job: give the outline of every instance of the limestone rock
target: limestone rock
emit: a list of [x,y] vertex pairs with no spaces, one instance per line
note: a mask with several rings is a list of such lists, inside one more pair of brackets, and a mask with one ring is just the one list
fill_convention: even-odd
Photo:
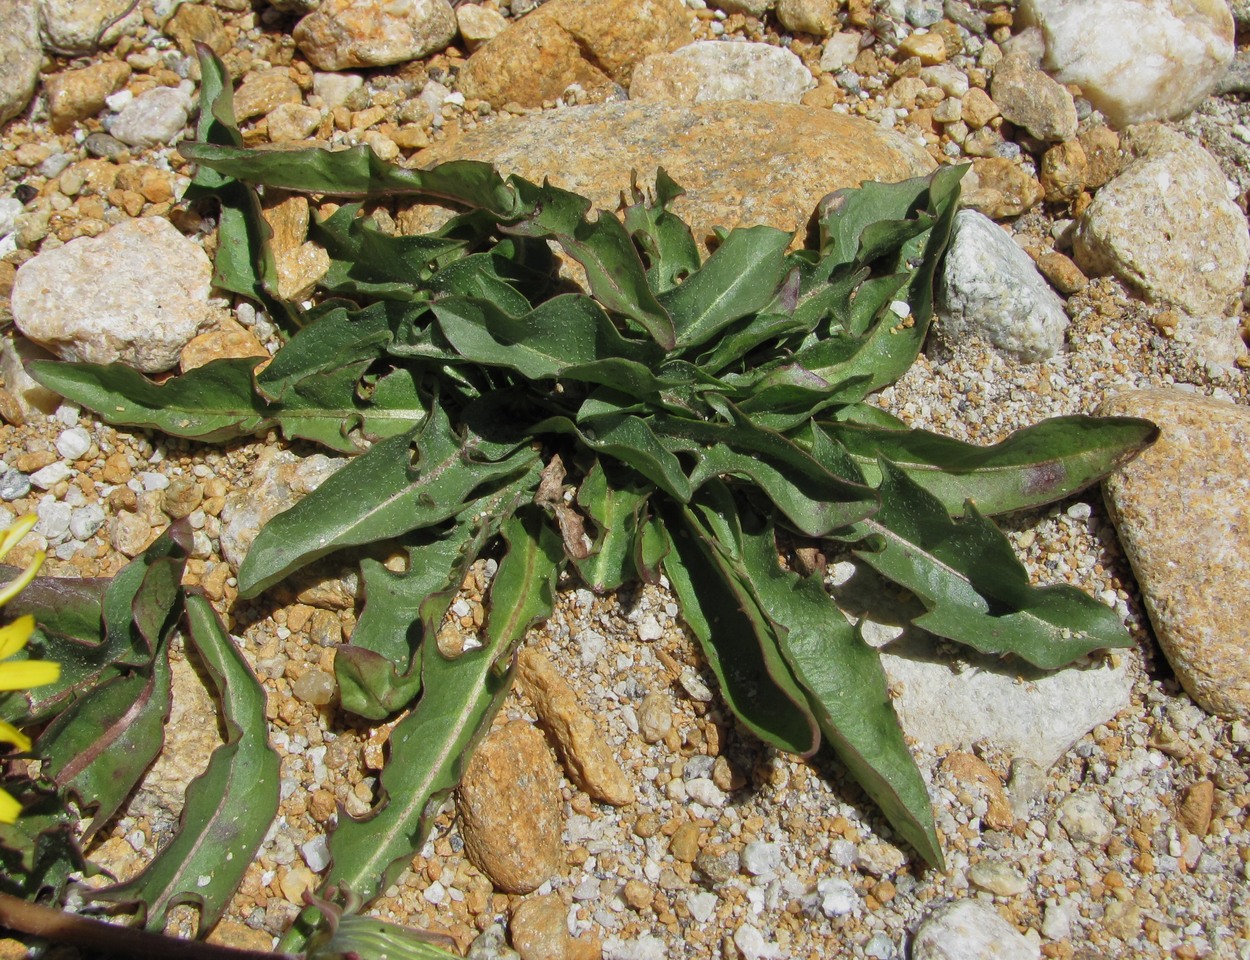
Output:
[[445,49],[455,37],[457,28],[455,13],[447,0],[407,0],[397,3],[386,0],[327,0],[298,22],[292,34],[299,48],[318,70],[334,70],[381,66],[414,60]]
[[301,195],[280,196],[280,201],[267,204],[263,214],[273,233],[271,242],[278,278],[278,293],[285,299],[299,300],[307,296],[330,268],[330,258],[326,250],[317,244],[306,240],[309,222],[309,206],[307,198]]
[[952,342],[974,334],[981,336],[1000,351],[1025,362],[1042,361],[1061,351],[1068,319],[1063,302],[1040,275],[1030,258],[1004,231],[983,215],[966,209],[957,214],[952,239],[946,256],[938,293],[938,313],[943,337]]
[[530,893],[551,877],[557,868],[561,839],[559,776],[543,735],[525,721],[513,721],[491,732],[473,754],[456,793],[456,805],[465,852],[471,862],[489,876],[498,888],[509,893]]
[[81,238],[30,259],[18,271],[12,295],[12,311],[19,330],[63,359],[104,363],[120,361],[147,373],[162,372],[177,364],[181,350],[207,321],[212,266],[200,246],[182,235],[168,220],[154,217],[126,221],[94,238]]
[[242,121],[269,113],[282,104],[299,104],[302,98],[300,89],[284,67],[251,72],[235,91],[234,106],[236,119]]
[[231,319],[223,318],[216,328],[193,338],[182,350],[180,358],[180,368],[184,373],[217,359],[249,357],[266,358],[270,356],[264,347],[249,330]]
[[554,740],[570,780],[593,798],[617,806],[622,806],[634,801],[633,788],[594,720],[579,703],[573,690],[544,656],[533,648],[523,648],[517,656],[517,671],[520,684],[533,703],[540,722]]
[[674,50],[694,40],[689,13],[679,0],[551,0],[507,28],[471,55],[460,75],[459,88],[467,97],[485,100],[497,108],[511,101],[530,108],[560,97],[571,84],[579,84],[590,98],[602,100],[614,90],[614,84],[628,85],[635,64],[650,54]]
[[654,54],[648,57],[635,69],[630,86],[630,99],[664,99],[687,103],[699,103],[724,100],[751,100],[798,103],[804,93],[815,86],[815,80],[799,58],[789,50],[763,43],[728,43],[716,41],[699,41],[670,53]]
[[23,337],[6,336],[0,343],[0,377],[3,381],[7,392],[15,404],[22,420],[53,413],[61,401],[59,395],[37,383],[25,370],[25,363],[34,360],[57,359],[54,355]]
[[776,8],[776,16],[786,30],[805,33],[818,37],[824,37],[830,35],[839,22],[837,16],[839,4],[833,0],[778,0]]
[[[691,224],[697,241],[703,242],[716,226],[727,228],[765,223],[787,230],[804,228],[821,196],[869,180],[890,182],[930,173],[935,164],[924,150],[875,124],[804,106],[755,103],[710,103],[686,107],[666,103],[640,102],[586,106],[529,116],[470,130],[454,141],[437,144],[420,155],[421,167],[456,158],[481,159],[538,182],[548,174],[555,185],[585,195],[600,209],[616,209],[623,194],[629,196],[631,170],[637,170],[639,184],[653,184],[657,162],[688,192],[674,202],[673,210]],[[413,211],[412,226],[431,230],[450,214],[442,212]]]
[[456,8],[457,25],[462,39],[470,52],[474,51],[480,46],[504,31],[508,25],[507,19],[496,10],[474,3],[465,3]]
[[1039,139],[1049,141],[1065,141],[1076,137],[1078,121],[1073,97],[1064,87],[1031,64],[1027,57],[1019,53],[1012,53],[1004,58],[995,69],[990,91],[993,100],[1004,117]]
[[206,4],[182,3],[176,10],[165,26],[164,32],[176,41],[179,49],[184,55],[194,57],[196,53],[196,43],[204,43],[220,56],[228,52],[231,45],[220,15],[212,6]]
[[1187,114],[1213,90],[1234,56],[1234,21],[1225,0],[1024,0],[1021,5],[1021,19],[1039,25],[1046,39],[1043,66],[1061,82],[1078,84],[1087,98],[1117,127],[1151,120],[1174,119]]
[[1084,735],[1128,705],[1131,687],[1127,659],[1049,672],[1036,670],[1017,662],[1005,667],[1003,661],[961,649],[960,657],[970,665],[961,671],[952,670],[949,659],[937,654],[933,640],[911,630],[881,650],[883,666],[891,682],[902,690],[893,703],[906,734],[931,747],[947,746],[965,749],[984,737],[1012,756],[1027,758],[1047,769]]
[[1023,936],[990,906],[974,900],[960,900],[944,904],[931,911],[921,922],[912,944],[911,960],[1037,960],[1040,954],[1038,947]]
[[[129,0],[39,0],[42,38],[46,49],[68,55],[93,53],[98,47],[107,48],[115,44],[125,30],[142,21],[142,11],[137,7],[133,7]],[[116,23],[111,22],[121,16]]]
[[1215,160],[1203,147],[1162,126],[1149,125],[1134,129],[1124,142],[1135,157],[1117,177],[1102,188],[1078,221],[1074,243],[1075,261],[1089,274],[1114,273],[1151,299],[1172,303],[1195,315],[1224,314],[1239,298],[1250,261],[1250,236],[1243,213],[1227,196],[1227,182]]
[[1250,676],[1244,667],[1250,659],[1250,603],[1244,585],[1250,581],[1250,409],[1177,391],[1156,390],[1122,393],[1102,404],[1099,414],[1143,416],[1159,424],[1162,433],[1157,443],[1104,481],[1103,491],[1125,553],[1135,573],[1157,638],[1183,687],[1205,711],[1250,719]]
[[1044,193],[1042,185],[1014,161],[1001,157],[987,157],[974,160],[972,169],[964,178],[960,201],[962,206],[978,212],[993,220],[1015,217],[1031,209],[1042,200]]
[[39,28],[39,12],[36,0],[14,0],[0,7],[0,124],[4,123],[24,110],[32,97],[37,83],[41,58],[38,34]]
[[95,63],[82,69],[60,72],[48,78],[44,83],[53,130],[66,131],[76,122],[94,116],[104,109],[107,97],[124,87],[131,77],[131,69],[125,62],[108,60]]

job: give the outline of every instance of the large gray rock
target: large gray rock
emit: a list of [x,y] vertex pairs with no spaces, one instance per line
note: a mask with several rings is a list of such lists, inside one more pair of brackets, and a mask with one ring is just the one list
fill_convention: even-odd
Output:
[[390,0],[326,0],[297,23],[292,35],[300,49],[318,70],[336,70],[404,63],[445,49],[455,37],[457,29],[455,14],[447,0],[408,0],[402,4]]
[[1227,182],[1214,158],[1201,146],[1164,127],[1152,124],[1132,129],[1122,143],[1135,157],[1115,179],[1103,186],[1078,222],[1074,240],[1075,260],[1088,274],[1114,273],[1152,300],[1169,302],[1196,316],[1225,314],[1239,299],[1250,260],[1250,236],[1244,215],[1228,196]]
[[765,101],[799,103],[803,94],[815,86],[815,80],[799,58],[789,50],[763,43],[728,43],[716,41],[699,41],[669,53],[653,54],[636,67],[630,85],[630,99],[664,99],[687,103],[732,100]]
[[1041,951],[997,913],[992,906],[973,900],[961,900],[943,904],[932,911],[922,920],[912,944],[911,960],[1037,960]]
[[1061,82],[1079,84],[1084,95],[1116,126],[1182,117],[1212,92],[1234,56],[1234,22],[1226,0],[1022,0],[1021,20],[1039,25],[1045,37],[1044,65]]
[[1003,230],[979,212],[964,210],[958,212],[939,287],[938,312],[942,337],[951,342],[973,335],[980,336],[1000,351],[1024,362],[1042,361],[1061,351],[1068,322],[1064,304],[1042,277],[1030,259]]
[[1250,631],[1250,598],[1245,589],[1250,580],[1250,411],[1245,407],[1177,391],[1134,391],[1115,396],[1100,407],[1099,414],[1146,417],[1161,426],[1161,437],[1152,447],[1104,481],[1104,494],[1124,550],[1134,571],[1159,644],[1184,688],[1204,710],[1250,720]]
[[129,26],[142,22],[142,11],[128,0],[39,0],[43,42],[46,49],[66,55],[89,54],[100,48],[111,47]]
[[[674,202],[673,210],[691,224],[699,243],[711,235],[712,228],[769,224],[789,231],[805,227],[819,199],[830,192],[869,180],[892,182],[930,173],[936,165],[922,148],[875,124],[823,110],[788,104],[725,102],[687,106],[650,101],[594,105],[547,112],[478,127],[419,154],[421,167],[461,157],[483,160],[537,182],[549,175],[553,184],[589,197],[598,209],[616,210],[623,194],[628,197],[634,170],[641,185],[652,185],[658,163],[689,192]],[[431,229],[449,214],[431,215],[434,208],[406,212],[400,219],[406,230]]]
[[182,235],[168,220],[153,217],[126,221],[95,238],[81,238],[30,259],[18,269],[10,301],[15,322],[20,332],[63,359],[104,363],[121,361],[147,373],[166,371],[177,363],[181,349],[208,323],[212,265],[200,246]]
[[12,0],[0,6],[0,123],[6,122],[23,111],[33,95],[36,86],[41,58],[39,39],[39,15],[36,0]]

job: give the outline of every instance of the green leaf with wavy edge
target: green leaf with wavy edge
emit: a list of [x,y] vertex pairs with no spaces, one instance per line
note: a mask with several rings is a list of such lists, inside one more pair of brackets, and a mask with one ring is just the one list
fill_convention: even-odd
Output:
[[555,578],[563,561],[562,542],[537,510],[504,521],[502,533],[509,546],[491,586],[491,613],[484,630],[485,645],[450,660],[433,648],[422,656],[423,696],[413,710],[390,734],[390,757],[381,775],[381,797],[376,807],[363,819],[344,817],[329,838],[332,863],[324,883],[353,891],[367,902],[385,888],[409,862],[413,851],[419,849],[437,800],[456,786],[473,743],[487,727],[511,681],[511,670],[500,669],[531,624],[549,615],[554,601]]
[[625,227],[646,258],[648,264],[646,272],[649,285],[658,297],[672,289],[700,267],[700,257],[689,226],[668,209],[674,200],[686,192],[669,177],[662,166],[656,172],[654,201],[648,202],[637,183],[636,171],[631,176],[631,188],[635,202],[624,210],[623,219]]
[[887,679],[876,651],[864,641],[825,591],[818,577],[801,577],[780,567],[773,528],[756,517],[749,528],[744,518],[741,546],[741,571],[764,615],[775,625],[781,653],[806,691],[823,735],[845,765],[899,833],[933,866],[941,870],[944,866],[927,789],[909,751],[887,692]]
[[498,444],[471,434],[457,435],[440,405],[435,402],[425,423],[408,433],[384,439],[324,481],[315,491],[291,508],[270,520],[256,538],[238,573],[240,596],[254,596],[300,567],[338,549],[384,540],[445,521],[462,511],[471,494],[481,495],[483,486],[502,483],[523,473],[537,460],[534,452],[517,444]]
[[235,648],[206,598],[193,594],[186,597],[187,634],[221,702],[226,741],[212,752],[205,771],[188,784],[178,832],[136,878],[92,893],[91,900],[142,904],[148,930],[162,930],[168,910],[185,902],[199,907],[201,929],[211,928],[221,916],[259,848],[279,807],[279,758],[268,742],[264,692],[244,659]]
[[637,540],[647,501],[654,488],[621,471],[615,471],[611,480],[602,461],[596,460],[585,476],[577,491],[577,503],[591,520],[595,533],[590,556],[572,560],[584,582],[595,592],[602,593],[617,589],[634,575]]
[[991,516],[1044,505],[1080,492],[1137,455],[1155,440],[1159,429],[1152,423],[1138,418],[1055,417],[1018,431],[992,446],[978,446],[919,429],[884,429],[848,423],[822,423],[823,428],[850,454],[868,483],[877,486],[882,476],[878,462],[883,457],[935,497],[952,516],[962,515],[965,502],[971,500],[982,514]]
[[792,753],[809,756],[820,746],[820,732],[804,690],[799,686],[780,651],[775,630],[735,568],[734,544],[737,519],[730,495],[721,486],[713,500],[703,495],[700,504],[662,511],[669,549],[661,564],[680,605],[683,620],[695,636],[730,708],[744,725],[767,744]]
[[961,520],[952,520],[939,500],[888,461],[881,460],[881,510],[837,538],[868,542],[854,554],[887,578],[911,591],[928,611],[913,621],[916,626],[987,654],[1014,654],[1045,670],[1064,666],[1095,650],[1131,646],[1131,641],[1116,612],[1081,590],[1066,584],[1033,588],[1026,571],[1001,531],[969,503]]
[[405,169],[380,160],[367,144],[334,151],[318,148],[251,150],[200,142],[183,142],[178,151],[187,159],[238,180],[288,190],[342,197],[376,197],[411,196],[483,210],[505,222],[525,215],[527,208],[519,202],[516,187],[502,179],[490,164],[468,160],[451,161],[429,170]]

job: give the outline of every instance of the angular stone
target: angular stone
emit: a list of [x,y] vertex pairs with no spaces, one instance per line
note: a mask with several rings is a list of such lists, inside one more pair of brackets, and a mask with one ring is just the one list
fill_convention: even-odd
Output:
[[318,280],[330,269],[330,257],[323,247],[305,240],[309,223],[309,206],[307,198],[301,195],[289,195],[267,205],[263,214],[273,233],[271,243],[278,275],[278,294],[285,299],[302,299],[310,293]]
[[938,312],[942,337],[953,342],[974,334],[983,338],[1000,351],[1025,362],[1038,362],[1059,353],[1069,321],[1062,301],[1040,275],[1030,258],[1004,231],[983,215],[966,209],[957,214],[952,238],[946,257],[938,293]]
[[1047,672],[1017,662],[1008,667],[999,659],[961,650],[961,658],[969,664],[968,670],[952,670],[948,659],[939,654],[932,639],[911,631],[881,650],[883,666],[892,684],[902,692],[893,702],[906,734],[933,748],[945,746],[967,749],[984,737],[1013,757],[1026,757],[1046,770],[1078,740],[1128,705],[1131,688],[1127,658]]
[[251,72],[234,93],[235,118],[240,121],[269,113],[281,104],[297,104],[302,101],[301,90],[284,67]]
[[1017,216],[1031,209],[1043,199],[1044,188],[1016,162],[1002,157],[987,157],[974,160],[972,172],[965,176],[960,204],[992,219],[1003,219]]
[[571,687],[541,653],[527,646],[517,655],[517,675],[522,688],[534,704],[540,723],[554,740],[570,780],[593,798],[617,806],[622,806],[634,801],[633,788],[594,720],[581,705]]
[[41,19],[41,32],[45,48],[65,55],[90,54],[113,45],[127,29],[142,22],[142,11],[128,0],[39,0]]
[[131,69],[124,61],[106,60],[78,70],[70,70],[55,74],[44,82],[53,129],[62,132],[69,129],[75,122],[94,116],[104,109],[107,97],[123,88],[130,79]]
[[1116,127],[1153,120],[1176,119],[1188,113],[1214,89],[1234,56],[1234,21],[1225,0],[1023,0],[1019,14],[1022,22],[1038,24],[1046,39],[1043,66],[1061,82],[1079,84],[1084,95]]
[[1164,127],[1152,124],[1133,129],[1123,140],[1134,157],[1121,174],[1102,188],[1078,221],[1074,242],[1075,261],[1089,274],[1114,273],[1153,300],[1170,302],[1193,314],[1224,314],[1239,299],[1250,258],[1250,236],[1243,213],[1228,197],[1227,182],[1216,161],[1203,147]]
[[158,87],[147,91],[127,104],[108,126],[110,134],[117,139],[131,146],[143,148],[170,143],[180,134],[187,123],[193,104],[188,91],[182,87]]
[[456,805],[465,852],[471,862],[489,876],[498,888],[509,893],[529,893],[550,878],[557,868],[561,839],[559,776],[543,734],[524,721],[513,721],[491,732],[473,754],[456,793]]
[[321,112],[315,108],[298,103],[283,103],[267,114],[265,120],[268,139],[273,143],[283,143],[306,139],[319,127],[322,117]]
[[591,99],[604,100],[614,89],[614,84],[629,85],[634,65],[650,54],[671,51],[692,41],[691,16],[679,0],[551,0],[513,24],[472,54],[459,76],[459,89],[468,97],[487,101],[497,108],[511,102],[532,108],[560,97],[571,84],[579,84]]
[[1052,146],[1043,156],[1040,166],[1040,178],[1046,200],[1050,202],[1070,201],[1079,196],[1083,188],[1087,161],[1084,149],[1077,139]]
[[218,359],[248,357],[267,358],[269,354],[264,347],[249,330],[231,319],[223,318],[217,328],[196,336],[183,348],[180,358],[180,368],[184,373]]
[[201,246],[186,238],[166,219],[151,217],[126,221],[94,238],[81,238],[30,259],[19,269],[11,298],[15,323],[25,335],[64,359],[102,363],[120,361],[148,373],[165,371],[177,363],[182,349],[207,321],[212,267]]
[[684,103],[735,100],[799,103],[804,93],[815,86],[815,80],[799,58],[789,50],[763,43],[728,43],[717,41],[700,41],[680,48],[672,53],[653,54],[640,63],[634,71],[630,86],[630,100],[663,99]]
[[1161,437],[1151,448],[1103,481],[1104,495],[1122,545],[1137,578],[1157,640],[1183,687],[1204,710],[1226,716],[1250,718],[1250,632],[1250,600],[1244,587],[1250,580],[1250,409],[1170,389],[1121,393],[1102,404],[1099,414],[1146,417],[1161,426]]
[[[653,184],[657,162],[688,192],[673,203],[673,211],[691,224],[697,242],[703,243],[717,226],[728,228],[764,223],[787,230],[804,229],[819,199],[830,192],[869,180],[892,182],[929,173],[936,165],[922,148],[869,122],[803,106],[730,102],[682,106],[666,103],[640,102],[576,107],[478,127],[453,141],[437,144],[419,156],[421,167],[457,158],[481,159],[539,183],[548,174],[555,185],[588,196],[597,208],[611,210],[630,192],[631,172],[636,170],[639,184]],[[440,208],[412,211],[412,228],[433,229],[450,214]]]
[[445,49],[455,37],[457,28],[455,14],[448,0],[326,0],[299,22],[291,33],[299,48],[318,70],[335,70],[380,66],[411,61]]
[[568,909],[557,893],[526,898],[513,909],[510,927],[511,940],[521,960],[601,960],[601,946],[596,938],[575,939],[570,936],[567,924]]
[[37,83],[42,55],[39,42],[39,11],[36,0],[13,0],[0,6],[0,124],[4,123],[24,110],[32,97]]
[[231,45],[220,16],[212,6],[204,4],[184,3],[179,6],[165,26],[164,32],[175,40],[180,51],[187,56],[196,56],[196,42],[206,44],[220,56],[229,51]]
[[776,16],[786,30],[805,33],[818,37],[828,37],[834,30],[838,22],[837,16],[839,4],[833,0],[778,0],[776,7]]
[[1013,53],[1004,58],[996,67],[990,89],[993,100],[1005,118],[1039,139],[1049,141],[1065,141],[1076,137],[1078,121],[1073,97],[1065,88],[1038,69],[1023,54]]
[[960,900],[944,904],[931,911],[921,922],[912,943],[911,960],[1037,960],[1040,954],[1038,947],[1023,936],[990,906],[974,900]]

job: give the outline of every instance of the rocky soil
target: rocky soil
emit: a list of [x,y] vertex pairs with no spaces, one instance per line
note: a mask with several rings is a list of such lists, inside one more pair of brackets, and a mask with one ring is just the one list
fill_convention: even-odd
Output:
[[[888,623],[865,629],[882,648],[898,711],[930,786],[947,854],[946,872],[923,868],[833,761],[775,755],[736,728],[662,584],[599,598],[570,580],[551,621],[526,640],[516,691],[427,844],[372,910],[383,918],[445,933],[474,958],[658,958],[1250,958],[1250,753],[1250,454],[1242,296],[1250,253],[1250,115],[1244,4],[1158,0],[1004,3],[975,0],[565,0],[462,3],[367,0],[14,0],[0,10],[0,317],[9,328],[0,365],[0,526],[29,511],[41,519],[25,550],[47,548],[52,576],[111,576],[178,517],[196,531],[187,580],[211,598],[266,688],[272,741],[283,756],[281,814],[212,940],[269,949],[328,863],[324,835],[339,815],[369,812],[389,728],[362,725],[335,708],[333,661],[361,607],[351,563],[325,563],[253,602],[238,602],[234,574],[261,522],[313,488],[341,462],[272,435],[216,448],[111,428],[28,380],[22,358],[120,359],[155,375],[225,356],[268,356],[281,336],[268,316],[212,290],[213,214],[179,200],[192,172],[175,145],[192,135],[199,75],[193,44],[208,43],[237,78],[236,111],[249,144],[368,144],[383,158],[413,165],[471,156],[587,194],[610,210],[636,170],[646,184],[659,163],[690,191],[677,208],[706,239],[714,225],[763,222],[796,229],[829,190],[971,162],[959,226],[941,282],[940,322],[924,357],[879,402],[911,423],[984,444],[1044,417],[1097,410],[1151,417],[1163,428],[1160,443],[1101,489],[1003,523],[1036,582],[1073,582],[1118,610],[1136,646],[1049,677],[969,657]],[[179,656],[168,747],[133,800],[87,852],[121,879],[134,875],[176,828],[183,790],[217,743],[210,699],[193,666]],[[306,298],[329,260],[305,235],[318,201],[266,196],[284,296]],[[490,563],[468,578],[439,642],[461,645],[481,624]],[[375,216],[397,232],[428,228],[438,210],[388,207]],[[833,555],[827,582],[852,608],[857,587]],[[194,912],[180,910],[171,929],[194,932]]]

